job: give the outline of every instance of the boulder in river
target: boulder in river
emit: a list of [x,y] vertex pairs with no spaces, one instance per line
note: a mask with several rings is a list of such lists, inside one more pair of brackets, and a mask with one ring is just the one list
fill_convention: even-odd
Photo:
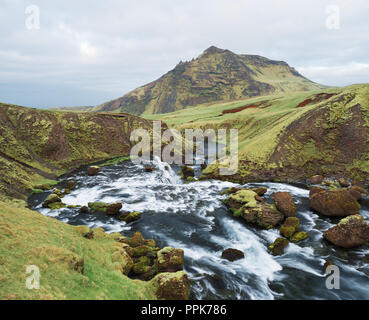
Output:
[[53,194],[55,194],[61,198],[65,197],[64,196],[63,192],[61,192],[63,191],[57,188],[53,191]]
[[98,174],[100,171],[100,167],[96,166],[90,166],[87,170],[87,174],[90,176],[94,176]]
[[345,188],[350,186],[350,182],[346,179],[344,178],[340,178],[339,177],[338,182],[340,185],[340,186]]
[[359,186],[355,185],[353,185],[348,189],[351,195],[357,200],[361,200],[363,197],[368,196],[368,192],[363,188]]
[[79,211],[82,213],[88,213],[89,211],[89,210],[88,206],[82,206]]
[[43,208],[48,208],[50,204],[59,202],[60,203],[61,203],[61,199],[58,195],[53,193],[54,194],[50,194],[45,200],[42,205]]
[[301,232],[296,232],[290,239],[290,241],[296,243],[304,240],[310,237],[309,236],[306,232],[302,231],[299,231]]
[[272,254],[276,256],[281,255],[285,254],[284,253],[285,248],[288,246],[289,242],[287,239],[283,238],[278,238],[274,241],[275,242],[268,247],[268,248],[272,253]]
[[324,178],[323,176],[319,175],[314,175],[316,176],[312,176],[310,179],[310,183],[313,184],[321,184],[323,182]]
[[300,222],[298,218],[294,217],[288,217],[280,229],[280,234],[283,236],[287,238],[291,238],[294,234],[300,230]]
[[74,181],[70,180],[69,179],[66,183],[66,187],[64,188],[71,190],[73,190],[75,188],[76,184]]
[[186,180],[187,180],[188,177],[194,177],[195,175],[194,169],[191,167],[184,165],[182,165],[181,168],[181,172],[183,176],[183,179]]
[[125,223],[130,223],[132,222],[140,219],[142,214],[139,212],[124,212],[118,216],[118,219],[127,222]]
[[166,247],[157,252],[158,262],[158,268],[159,272],[175,272],[183,269],[183,261],[184,251],[181,249],[177,249],[170,247]]
[[244,253],[241,251],[237,249],[230,248],[225,250],[222,253],[222,259],[225,259],[231,261],[231,262],[245,258],[244,257]]
[[350,248],[357,247],[363,245],[369,241],[369,225],[365,221],[363,217],[359,215],[353,215],[340,220],[339,224],[327,230],[324,234],[324,238],[335,245],[341,247],[346,248]]
[[89,209],[90,207],[91,212],[104,212],[105,214],[108,204],[104,202],[89,202],[88,205]]
[[145,166],[145,170],[146,172],[150,172],[154,171],[154,168],[152,166],[148,165]]
[[117,203],[110,204],[106,206],[106,214],[110,215],[114,215],[118,214],[121,208],[122,208],[122,204],[121,202],[117,202]]
[[310,190],[309,194],[309,198],[311,198],[314,194],[325,191],[327,189],[321,188],[323,187],[313,186]]
[[267,203],[258,201],[257,199],[258,195],[253,191],[247,189],[243,189],[239,191],[230,195],[228,199],[226,199],[225,203],[230,209],[233,212],[234,216],[241,216],[246,222],[256,224],[261,227],[268,229],[274,227],[282,222],[284,218],[283,214],[281,212],[277,211],[275,207]]
[[173,300],[188,300],[190,295],[190,281],[186,273],[182,271],[179,271],[175,273],[161,273],[156,276],[150,281],[150,285],[154,288],[154,293],[158,299]]
[[286,217],[292,217],[296,216],[296,206],[292,197],[290,193],[288,192],[275,192],[273,196],[274,201],[276,206],[279,211],[283,213]]
[[355,215],[359,213],[360,205],[347,189],[339,189],[337,190],[326,190],[316,193],[309,197],[309,204],[312,209],[318,212],[327,216],[344,216]]

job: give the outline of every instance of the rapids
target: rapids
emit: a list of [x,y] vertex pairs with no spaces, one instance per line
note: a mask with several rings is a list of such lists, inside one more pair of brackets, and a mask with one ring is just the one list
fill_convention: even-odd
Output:
[[[31,196],[29,201],[33,209],[73,225],[87,225],[91,227],[102,227],[108,232],[120,232],[126,236],[130,236],[136,231],[141,231],[144,237],[155,239],[159,247],[171,246],[183,249],[185,253],[185,269],[192,281],[191,292],[191,299],[369,299],[369,246],[351,250],[338,249],[327,243],[322,238],[323,232],[338,221],[317,214],[309,210],[308,203],[309,190],[304,187],[277,183],[254,183],[246,186],[266,186],[268,191],[264,198],[271,204],[273,193],[277,191],[290,191],[296,203],[302,230],[308,232],[310,238],[299,244],[289,244],[284,255],[277,257],[271,255],[267,248],[279,235],[279,229],[263,230],[251,226],[233,217],[221,201],[227,196],[220,195],[221,190],[238,185],[229,182],[213,181],[199,181],[183,184],[177,173],[180,167],[167,165],[158,161],[153,161],[151,165],[156,169],[152,172],[145,172],[144,165],[136,165],[128,161],[119,164],[103,167],[98,175],[89,177],[83,168],[66,177],[78,183],[76,189],[62,199],[68,205],[86,205],[91,201],[122,202],[124,211],[139,211],[143,213],[141,220],[128,225],[112,217],[108,217],[103,214],[87,214],[79,213],[79,209],[70,209],[66,208],[52,211],[42,208],[41,204],[50,192]],[[340,290],[327,290],[325,283],[326,279],[323,269],[324,260],[330,260],[340,268]],[[221,259],[221,252],[229,247],[243,250],[246,258],[233,262]],[[361,213],[365,219],[369,220],[369,199],[362,201]],[[196,174],[200,173],[200,166],[195,166]]]

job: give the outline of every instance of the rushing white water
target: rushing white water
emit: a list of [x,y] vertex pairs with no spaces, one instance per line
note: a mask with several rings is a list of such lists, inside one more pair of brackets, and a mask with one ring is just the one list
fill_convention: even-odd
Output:
[[[300,187],[277,183],[259,183],[251,186],[265,186],[269,189],[265,197],[269,202],[275,191],[287,191],[292,194],[298,208],[298,216],[303,230],[309,233],[310,239],[300,244],[290,244],[283,256],[275,257],[270,254],[267,248],[279,235],[279,229],[263,230],[252,227],[233,217],[221,202],[224,197],[220,195],[220,190],[239,185],[228,182],[214,181],[199,181],[183,184],[176,171],[180,168],[172,167],[155,159],[150,165],[154,167],[154,172],[145,172],[144,165],[135,165],[129,162],[113,166],[103,167],[98,176],[90,177],[83,171],[73,174],[70,178],[77,182],[77,188],[63,198],[63,202],[69,205],[85,205],[89,202],[98,201],[111,202],[122,201],[124,211],[139,211],[143,213],[143,219],[128,225],[114,218],[99,214],[93,215],[80,214],[77,209],[62,209],[53,211],[41,208],[41,198],[33,202],[39,211],[71,224],[83,224],[93,227],[102,227],[109,232],[121,232],[127,236],[138,230],[147,238],[154,238],[160,246],[168,245],[183,249],[185,253],[185,270],[193,280],[191,292],[192,299],[312,299],[369,298],[365,285],[369,283],[368,261],[364,262],[369,250],[362,248],[349,252],[337,249],[325,243],[322,238],[323,231],[336,223],[327,218],[322,218],[308,209],[307,202],[309,190]],[[324,276],[322,267],[326,259],[332,259],[341,269],[343,290],[336,292],[326,289]],[[221,259],[221,252],[228,248],[234,248],[244,251],[245,259],[233,262]],[[362,213],[364,217],[369,218],[369,210],[364,206]],[[354,290],[349,290],[353,283],[358,287]]]

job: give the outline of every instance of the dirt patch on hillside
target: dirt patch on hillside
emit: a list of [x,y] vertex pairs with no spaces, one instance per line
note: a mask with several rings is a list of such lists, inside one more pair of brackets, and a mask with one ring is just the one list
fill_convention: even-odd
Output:
[[231,109],[229,109],[223,110],[221,115],[219,116],[223,116],[225,114],[237,113],[242,111],[246,109],[258,108],[262,106],[264,106],[264,107],[269,105],[267,101],[264,101],[257,103],[243,106]]
[[321,102],[325,100],[327,100],[336,95],[337,94],[320,93],[311,98],[307,99],[300,103],[296,108],[299,108],[304,107],[310,104],[315,103],[313,104]]

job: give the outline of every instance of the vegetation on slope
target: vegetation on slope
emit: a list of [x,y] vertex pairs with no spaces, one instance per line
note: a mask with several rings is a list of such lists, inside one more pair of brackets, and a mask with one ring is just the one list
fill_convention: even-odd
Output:
[[160,119],[164,121],[170,126],[183,130],[187,128],[215,129],[220,128],[235,128],[239,130],[239,171],[236,175],[229,177],[219,176],[217,172],[218,164],[210,165],[204,173],[209,177],[239,181],[243,182],[268,180],[283,181],[300,181],[314,174],[323,174],[344,175],[360,182],[367,182],[369,174],[369,140],[368,136],[369,116],[369,84],[364,84],[340,88],[333,88],[308,92],[255,98],[211,105],[203,105],[163,115],[150,115],[145,117],[152,119]]
[[159,79],[135,90],[118,99],[110,101],[99,106],[94,110],[99,111],[128,112],[134,114],[148,114],[167,113],[182,109],[186,107],[211,102],[223,100],[231,100],[280,93],[289,93],[299,91],[310,91],[324,87],[305,78],[283,61],[274,61],[257,55],[238,55],[228,50],[224,50],[213,47],[209,47],[203,54],[189,62],[181,62],[173,69]]
[[86,113],[51,111],[32,109],[9,105],[0,104],[0,141],[1,145],[0,156],[0,194],[23,199],[32,192],[36,185],[47,183],[52,184],[56,177],[83,164],[123,155],[128,155],[130,151],[130,134],[134,129],[143,128],[152,131],[151,121],[129,115],[115,115],[95,113]]
[[[10,203],[0,202],[0,299],[151,299],[155,299],[152,283],[129,279],[120,272],[112,260],[117,248],[112,235],[104,234],[100,238],[88,239],[83,236],[83,228],[71,226],[36,212],[23,208],[15,202]],[[26,267],[35,264],[40,270],[40,289],[29,290],[26,286],[26,278],[32,274],[26,274]]]

